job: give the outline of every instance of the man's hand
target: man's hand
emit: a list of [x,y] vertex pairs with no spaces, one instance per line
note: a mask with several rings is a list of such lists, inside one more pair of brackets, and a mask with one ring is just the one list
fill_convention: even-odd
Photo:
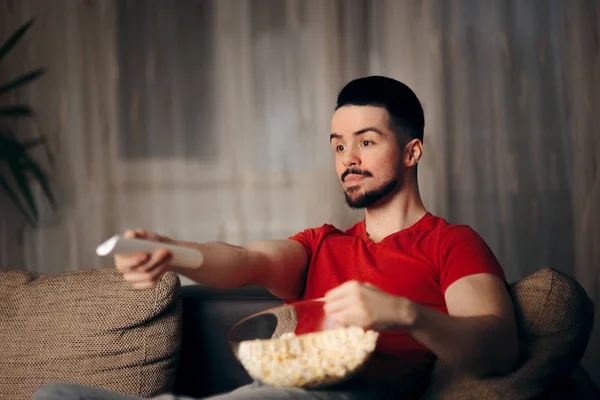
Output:
[[[155,286],[165,272],[169,269],[172,256],[170,252],[166,249],[158,249],[151,253],[143,253],[127,256],[114,256],[116,268],[122,273],[125,280],[135,289],[147,289]],[[128,238],[135,238],[165,243],[172,243],[171,239],[149,232],[142,230],[128,230],[123,235]]]
[[363,328],[376,330],[403,329],[413,325],[416,318],[416,308],[414,303],[406,298],[394,296],[382,291],[370,284],[363,284],[356,281],[349,281],[329,291],[325,296],[325,304],[324,309],[326,314],[334,323],[345,326],[358,326]]

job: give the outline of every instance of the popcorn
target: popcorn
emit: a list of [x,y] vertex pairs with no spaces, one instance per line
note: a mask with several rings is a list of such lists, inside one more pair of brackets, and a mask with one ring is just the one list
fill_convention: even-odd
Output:
[[304,387],[333,383],[345,378],[362,366],[374,349],[378,338],[378,333],[373,331],[365,331],[361,328],[355,327],[349,327],[295,336],[295,333],[285,333],[277,339],[244,341],[239,344],[238,357],[249,374],[265,383],[273,386]]

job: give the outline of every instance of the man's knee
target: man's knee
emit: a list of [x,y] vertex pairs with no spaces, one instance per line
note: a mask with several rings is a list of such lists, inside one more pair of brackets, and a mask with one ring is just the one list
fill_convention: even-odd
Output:
[[32,400],[53,400],[57,399],[66,400],[93,400],[143,400],[142,398],[134,396],[122,394],[108,390],[95,387],[72,383],[59,383],[61,382],[47,384],[39,388],[33,395]]
[[36,390],[32,397],[32,400],[53,400],[61,398],[62,393],[64,392],[63,387],[62,389],[63,384],[57,383],[51,383],[42,386]]

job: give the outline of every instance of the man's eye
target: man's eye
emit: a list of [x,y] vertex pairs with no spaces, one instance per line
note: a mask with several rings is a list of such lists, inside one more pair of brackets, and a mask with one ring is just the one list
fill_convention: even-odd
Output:
[[374,143],[370,141],[364,141],[362,142],[363,146],[365,146],[366,147],[371,145],[372,144]]
[[338,152],[342,152],[344,150],[344,146],[340,145],[337,145],[335,149],[337,153]]

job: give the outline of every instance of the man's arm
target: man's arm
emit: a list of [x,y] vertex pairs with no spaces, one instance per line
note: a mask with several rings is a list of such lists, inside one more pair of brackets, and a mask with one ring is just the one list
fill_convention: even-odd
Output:
[[398,297],[382,291],[371,285],[353,281],[347,282],[328,292],[325,296],[325,313],[335,322],[348,326],[353,325],[376,330],[404,330],[427,347],[442,360],[457,369],[469,374],[479,376],[494,373],[507,373],[514,367],[518,354],[517,335],[512,303],[502,280],[491,274],[476,274],[459,279],[449,286],[445,294],[449,314],[426,307],[403,297]]
[[274,295],[283,299],[298,298],[304,289],[308,258],[306,251],[300,243],[293,240],[272,240],[255,242],[244,246],[236,246],[220,242],[214,242],[202,244],[186,242],[178,243],[199,250],[204,254],[204,263],[198,268],[194,269],[178,268],[172,267],[171,269],[205,285],[220,288],[230,288],[251,285],[258,285],[266,288]]
[[221,242],[199,243],[178,241],[142,230],[126,231],[125,237],[134,237],[171,244],[184,246],[200,250],[204,256],[204,262],[197,268],[179,268],[170,264],[170,253],[164,248],[149,254],[142,253],[128,257],[120,256],[115,257],[115,264],[118,270],[122,272],[124,277],[134,288],[143,289],[154,286],[165,272],[170,270],[181,274],[199,283],[216,288],[231,288],[249,285],[258,285],[266,288],[277,297],[285,299],[298,297],[304,289],[306,272],[308,265],[308,256],[303,246],[298,242],[291,240],[277,240],[256,242],[245,246],[236,246]]
[[514,367],[518,357],[518,342],[516,324],[512,302],[502,280],[492,274],[477,274],[462,278],[451,284],[446,291],[445,297],[448,310],[447,314],[416,304],[413,324],[407,330],[413,337],[421,342],[445,362],[465,372],[475,375],[483,375],[491,373],[507,373]]

